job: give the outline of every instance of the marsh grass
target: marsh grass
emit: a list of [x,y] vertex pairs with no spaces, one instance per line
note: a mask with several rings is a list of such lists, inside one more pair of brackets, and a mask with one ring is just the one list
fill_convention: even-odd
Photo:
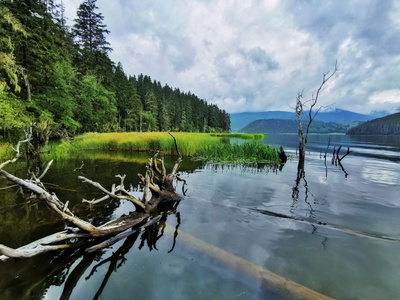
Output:
[[265,135],[268,135],[266,134],[256,134],[238,133],[217,133],[215,134],[211,134],[209,135],[214,136],[222,138],[238,138],[246,140],[259,140],[264,139]]
[[[248,139],[259,139],[262,134],[251,135],[247,134],[232,135],[224,134],[191,133],[175,132],[171,133],[176,137],[180,153],[185,156],[195,156],[196,158],[208,161],[224,163],[257,162],[262,162],[269,161],[276,162],[279,160],[278,155],[278,149],[258,142],[248,142],[231,144],[229,137]],[[64,140],[58,143],[53,143],[46,146],[43,150],[47,159],[64,158],[69,156],[73,153],[82,153],[87,150],[116,151],[129,151],[133,152],[152,151],[161,151],[165,155],[176,155],[175,144],[173,138],[166,132],[132,132],[130,133],[87,133],[77,136],[71,141]]]
[[[48,152],[49,157],[54,158],[59,158],[66,157],[70,151],[97,150],[117,150],[137,152],[153,150],[158,150],[167,155],[176,155],[175,144],[173,138],[166,132],[133,132],[129,133],[88,133],[81,135],[75,137],[73,141],[68,141],[64,140],[60,142],[47,145],[42,152]],[[220,138],[211,136],[210,134],[202,133],[188,133],[176,132],[172,134],[176,137],[180,153],[185,156],[189,156],[198,155],[203,146],[220,143]]]
[[246,142],[240,144],[236,143],[236,144],[225,143],[206,145],[202,148],[199,158],[209,161],[217,163],[242,163],[265,162],[279,162],[279,151],[277,147],[274,147],[260,143],[254,142]]

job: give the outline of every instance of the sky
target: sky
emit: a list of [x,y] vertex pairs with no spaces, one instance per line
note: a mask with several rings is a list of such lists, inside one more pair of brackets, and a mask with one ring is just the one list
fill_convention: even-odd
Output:
[[[127,75],[147,74],[154,80],[186,92],[190,92],[230,113],[253,111],[271,111],[276,110],[293,111],[297,94],[302,91],[305,101],[311,98],[321,84],[323,75],[333,71],[337,60],[339,71],[325,84],[318,101],[319,106],[343,109],[366,114],[384,110],[391,114],[400,111],[400,1],[394,0],[238,0],[131,0],[97,0],[97,5],[110,33],[106,36],[113,50],[109,55],[114,62],[121,62]],[[79,4],[84,0],[63,0],[69,24],[73,24]]]

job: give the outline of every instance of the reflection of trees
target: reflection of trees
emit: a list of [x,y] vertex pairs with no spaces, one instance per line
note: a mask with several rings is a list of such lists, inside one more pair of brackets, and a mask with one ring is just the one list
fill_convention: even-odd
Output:
[[[97,269],[102,265],[109,264],[107,272],[104,276],[102,283],[97,292],[96,297],[99,297],[107,284],[112,274],[126,262],[126,255],[136,243],[139,250],[143,250],[147,247],[150,250],[157,249],[157,242],[163,237],[167,219],[169,215],[175,216],[177,221],[176,231],[173,237],[173,244],[169,252],[174,250],[177,234],[177,230],[180,224],[180,214],[177,210],[180,202],[176,202],[166,203],[159,207],[158,212],[153,214],[152,218],[153,222],[148,222],[147,227],[129,229],[116,236],[114,240],[104,240],[103,243],[108,243],[122,241],[124,243],[115,250],[110,251],[95,247],[99,244],[99,240],[85,245],[94,247],[92,252],[88,252],[85,248],[69,249],[64,250],[56,255],[52,252],[47,253],[28,259],[22,259],[0,263],[0,290],[8,292],[2,295],[7,299],[42,299],[47,289],[51,286],[60,286],[64,284],[62,295],[60,299],[70,299],[75,288],[80,280],[91,280]],[[91,270],[89,276],[83,277],[87,270]],[[99,261],[94,267],[93,264],[97,261]],[[111,255],[104,259],[106,255]]]
[[[62,202],[54,193],[50,193],[40,180],[49,169],[52,162],[51,160],[41,175],[37,173],[31,173],[31,178],[25,180],[5,171],[4,167],[15,162],[21,154],[19,150],[20,145],[30,141],[32,133],[28,132],[26,140],[18,142],[16,149],[16,157],[0,164],[0,174],[10,181],[29,191],[37,197],[38,201],[44,203],[54,213],[66,222],[65,230],[48,235],[16,249],[0,244],[0,260],[4,261],[14,258],[28,258],[51,251],[58,250],[70,253],[60,265],[63,269],[58,273],[60,269],[58,265],[52,271],[56,276],[52,276],[50,281],[63,282],[63,277],[70,272],[65,272],[77,259],[83,256],[82,261],[76,266],[67,279],[62,298],[67,300],[79,279],[95,258],[91,253],[98,253],[99,250],[114,244],[119,241],[125,240],[123,246],[117,251],[117,255],[112,255],[109,259],[112,265],[122,259],[133,245],[140,231],[143,230],[139,249],[143,248],[146,243],[150,250],[156,249],[156,242],[163,234],[158,235],[159,228],[165,225],[166,218],[170,214],[176,214],[176,209],[181,198],[176,192],[175,181],[183,182],[182,190],[185,194],[185,180],[180,178],[177,172],[182,160],[175,137],[171,134],[174,140],[178,157],[172,170],[168,175],[163,159],[158,158],[158,151],[147,163],[145,176],[137,174],[144,187],[142,199],[136,199],[131,192],[126,190],[124,186],[125,175],[115,175],[121,180],[119,185],[113,184],[110,190],[106,189],[99,183],[78,175],[80,180],[91,185],[105,194],[102,198],[82,201],[93,205],[111,199],[116,203],[123,200],[128,200],[136,209],[127,215],[123,214],[107,222],[106,217],[97,225],[91,216],[79,217],[72,212],[69,207],[69,201]],[[49,277],[45,275],[39,278],[39,283],[34,285],[34,290],[39,285],[46,288],[50,285],[43,284]],[[101,286],[100,293],[108,280],[109,275]],[[180,220],[178,215],[178,225]]]
[[[125,256],[132,248],[140,236],[140,244],[137,249],[141,250],[146,244],[150,251],[157,248],[157,241],[164,235],[164,231],[168,215],[174,214],[177,219],[177,224],[174,236],[174,240],[172,248],[169,252],[173,251],[176,242],[177,230],[180,224],[180,213],[175,211],[179,203],[177,201],[170,210],[162,212],[163,213],[153,219],[159,220],[141,230],[130,230],[124,234],[125,241],[123,243],[117,250],[112,252],[110,256],[102,260],[92,267],[90,274],[84,280],[89,280],[96,273],[98,268],[103,265],[109,264],[107,271],[102,282],[93,299],[98,299],[101,295],[109,280],[112,274],[118,270],[127,260]],[[71,271],[69,276],[66,279],[63,291],[60,299],[69,299],[75,287],[87,269],[89,268],[99,255],[99,251],[104,256],[104,250],[99,250],[94,252],[85,253],[81,262]]]

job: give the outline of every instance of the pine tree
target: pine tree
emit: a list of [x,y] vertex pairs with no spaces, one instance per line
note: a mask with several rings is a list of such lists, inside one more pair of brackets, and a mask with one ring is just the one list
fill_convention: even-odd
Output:
[[[20,91],[20,87],[18,78],[23,72],[22,66],[17,65],[15,60],[14,53],[14,45],[11,37],[15,31],[23,34],[26,38],[27,33],[18,19],[5,7],[0,7],[0,24],[2,25],[0,29],[0,71],[4,71],[7,75],[10,84],[14,87],[15,91]],[[2,77],[0,73],[0,91],[8,89],[7,79]],[[8,23],[10,28],[8,31],[6,28]]]
[[110,43],[106,40],[105,35],[109,33],[104,23],[103,25],[104,16],[100,13],[96,13],[97,8],[96,3],[97,0],[85,0],[79,7],[77,13],[78,18],[74,20],[76,22],[72,29],[72,33],[79,47],[80,59],[80,66],[84,71],[92,70],[96,71],[105,64],[111,64],[107,53],[112,50],[110,47]]

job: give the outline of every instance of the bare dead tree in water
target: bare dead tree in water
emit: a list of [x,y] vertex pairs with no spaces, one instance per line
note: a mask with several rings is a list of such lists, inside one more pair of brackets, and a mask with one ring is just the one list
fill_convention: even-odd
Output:
[[[324,106],[320,106],[317,110],[314,109],[317,104],[321,91],[324,86],[335,74],[339,69],[336,61],[333,72],[328,71],[328,72],[323,74],[322,81],[315,94],[312,94],[311,99],[303,102],[303,91],[298,93],[296,100],[296,114],[298,119],[299,127],[298,133],[299,137],[299,164],[298,171],[304,172],[304,163],[306,150],[306,146],[308,139],[309,130],[312,123],[317,115]],[[307,104],[310,104],[310,107],[308,111],[308,122],[305,133],[304,133],[302,121],[302,116],[305,108]]]
[[[123,215],[100,226],[96,226],[73,214],[68,207],[68,201],[62,202],[55,194],[48,191],[40,180],[43,175],[29,179],[22,179],[11,174],[4,170],[4,167],[16,161],[20,155],[20,144],[29,142],[32,136],[31,130],[24,141],[19,142],[14,150],[17,154],[15,158],[0,164],[0,175],[32,193],[39,201],[43,201],[54,213],[68,225],[64,230],[45,237],[24,246],[14,249],[0,244],[0,259],[31,257],[44,252],[79,247],[83,247],[89,252],[111,245],[126,237],[126,229],[144,227],[159,221],[159,214],[154,214],[161,203],[176,203],[181,199],[173,185],[174,180],[185,181],[176,174],[182,160],[175,137],[171,134],[174,139],[176,150],[178,157],[171,173],[167,173],[163,159],[158,159],[158,152],[148,160],[146,175],[137,174],[144,186],[143,199],[137,199],[126,190],[124,186],[125,176],[117,175],[121,181],[119,185],[114,184],[109,191],[100,184],[82,176],[77,176],[84,183],[88,183],[103,192],[105,196],[96,200],[82,200],[92,205],[97,204],[107,199],[118,201],[125,200],[130,201],[136,210],[127,215]],[[182,189],[184,193],[184,184]]]
[[[328,71],[327,73],[323,73],[322,81],[317,90],[317,92],[312,94],[311,99],[304,101],[303,91],[298,93],[296,100],[296,105],[295,109],[299,125],[298,133],[299,139],[299,158],[297,174],[296,183],[293,192],[292,197],[297,199],[299,191],[299,186],[301,179],[305,177],[305,173],[304,168],[306,152],[306,146],[308,139],[309,130],[312,123],[317,115],[324,106],[320,106],[319,108],[315,109],[321,92],[324,86],[335,74],[339,69],[336,61],[333,72]],[[308,116],[308,123],[305,132],[303,128],[302,117],[304,112],[307,105],[309,105]]]

